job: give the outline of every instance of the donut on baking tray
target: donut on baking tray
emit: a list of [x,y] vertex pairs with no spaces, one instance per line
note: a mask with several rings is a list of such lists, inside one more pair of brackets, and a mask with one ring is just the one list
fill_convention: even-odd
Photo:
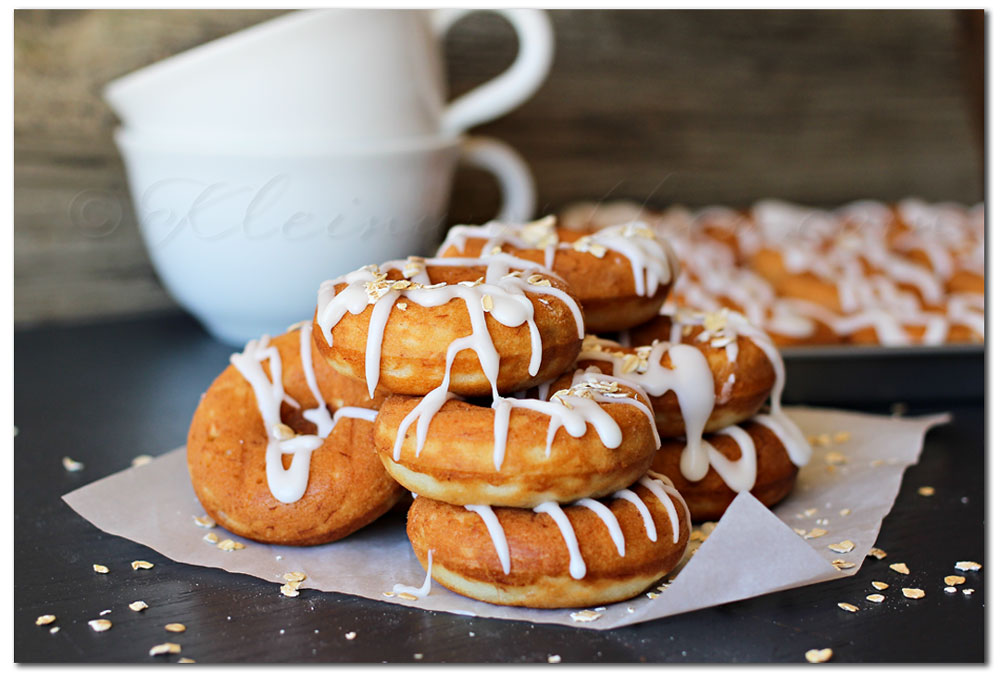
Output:
[[415,499],[408,516],[407,532],[417,558],[434,579],[456,593],[494,604],[547,608],[580,607],[625,600],[641,593],[674,569],[683,556],[692,527],[685,503],[668,478],[651,472],[630,486],[601,499],[587,498],[562,506],[550,500],[531,509],[449,504],[420,496]]
[[355,383],[330,370],[315,354],[311,321],[272,340],[266,336],[249,342],[243,352],[232,355],[230,364],[203,395],[190,426],[187,447],[188,467],[194,491],[209,516],[227,530],[250,539],[270,544],[313,545],[338,540],[371,522],[391,508],[404,492],[387,474],[374,451],[372,432],[376,411],[358,406],[341,406],[333,413],[326,403],[334,396],[370,406],[374,403]]
[[461,225],[452,227],[439,249],[439,256],[486,257],[502,252],[543,265],[565,280],[582,305],[587,331],[604,332],[630,328],[653,317],[667,296],[680,268],[670,244],[664,239],[658,238],[646,223],[635,221],[602,229],[591,234],[558,227],[554,215],[526,224],[489,223],[481,226]]
[[533,507],[547,501],[569,502],[584,497],[599,497],[626,487],[647,472],[659,443],[648,398],[641,388],[602,374],[578,372],[575,377],[567,377],[565,387],[553,390],[550,399],[496,398],[488,408],[457,399],[392,396],[381,406],[375,428],[375,446],[388,472],[408,490],[429,498],[460,505],[464,504]]
[[790,494],[800,467],[808,462],[812,451],[799,433],[789,432],[788,424],[762,413],[738,425],[729,426],[705,437],[699,450],[707,457],[708,469],[701,479],[687,479],[681,466],[687,446],[681,439],[666,439],[654,458],[653,469],[669,477],[684,498],[694,521],[719,520],[738,492],[748,491],[769,508]]
[[372,396],[380,385],[385,392],[423,396],[437,389],[465,395],[502,394],[524,389],[560,374],[574,361],[584,334],[582,314],[577,300],[568,292],[565,283],[537,265],[505,254],[485,259],[411,259],[368,266],[320,285],[314,337],[322,357],[338,372],[365,382]]

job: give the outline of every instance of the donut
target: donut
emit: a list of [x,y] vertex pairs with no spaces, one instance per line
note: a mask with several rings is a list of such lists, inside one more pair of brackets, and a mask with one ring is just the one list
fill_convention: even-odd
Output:
[[588,340],[578,359],[578,367],[595,365],[620,377],[642,385],[650,395],[659,432],[664,437],[686,436],[689,442],[698,441],[701,435],[742,421],[756,413],[769,396],[779,395],[784,379],[784,367],[779,353],[767,335],[755,327],[741,314],[725,309],[711,313],[679,308],[667,310],[652,321],[632,330],[627,336],[632,347],[626,348],[609,341]]
[[659,443],[648,398],[638,386],[629,387],[613,377],[581,373],[547,400],[523,398],[497,398],[489,408],[458,399],[392,396],[383,403],[375,423],[375,446],[388,473],[407,489],[422,496],[458,505],[472,504],[531,508],[546,501],[568,502],[584,497],[599,497],[626,487],[647,471]]
[[666,298],[679,270],[679,264],[669,243],[657,237],[647,224],[637,221],[606,228],[590,234],[556,226],[556,217],[550,216],[529,224],[490,223],[482,226],[460,225],[451,228],[438,253],[442,257],[487,257],[502,252],[543,265],[565,280],[582,305],[587,331],[604,332],[626,329],[652,318]]
[[691,463],[707,467],[702,477],[683,468],[687,446],[682,440],[666,439],[654,458],[653,469],[671,479],[687,504],[693,521],[719,520],[739,492],[748,491],[767,507],[777,504],[791,492],[800,467],[808,463],[812,450],[799,432],[782,419],[767,415],[759,415],[750,420],[706,436],[698,449],[699,455],[687,457]]
[[[780,346],[861,343],[893,345],[983,342],[984,316],[963,295],[983,296],[985,285],[985,223],[982,203],[970,208],[952,203],[929,204],[918,199],[906,199],[894,205],[862,200],[831,210],[809,208],[767,198],[742,211],[714,206],[691,212],[677,205],[662,213],[643,212],[642,219],[651,223],[659,236],[670,239],[684,268],[675,283],[671,303],[706,311],[727,307],[744,313]],[[636,204],[580,205],[562,211],[566,221],[573,217],[575,227],[603,227],[626,213],[643,210]]]
[[331,413],[322,389],[343,393],[358,392],[352,384],[338,385],[339,376],[314,357],[311,320],[298,329],[271,340],[266,336],[249,342],[243,352],[232,355],[231,363],[209,387],[196,409],[188,434],[187,461],[193,488],[206,513],[222,527],[238,535],[268,544],[313,545],[339,540],[371,522],[391,508],[404,492],[386,473],[373,448],[373,423],[377,412],[368,408],[344,406]]
[[407,532],[416,556],[435,581],[457,593],[489,603],[540,608],[576,608],[625,600],[645,591],[675,568],[683,556],[692,529],[685,502],[666,477],[652,474],[602,500],[587,498],[564,507],[549,501],[532,509],[501,507],[451,505],[419,495],[408,513]]
[[568,292],[566,284],[537,265],[504,254],[485,259],[412,259],[365,267],[334,280],[325,281],[319,289],[314,335],[320,353],[335,371],[365,382],[372,397],[379,388],[388,393],[424,396],[439,387],[461,395],[503,394],[529,388],[564,371],[576,358],[584,334],[582,314],[577,300]]

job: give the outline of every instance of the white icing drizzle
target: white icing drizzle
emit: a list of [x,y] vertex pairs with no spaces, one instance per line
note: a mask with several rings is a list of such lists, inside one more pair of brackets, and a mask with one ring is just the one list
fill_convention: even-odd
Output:
[[565,541],[570,558],[569,570],[571,578],[579,580],[586,575],[586,566],[580,552],[578,541],[569,519],[556,502],[550,501],[536,506],[532,511],[549,515],[557,525]]
[[594,512],[601,520],[604,523],[620,557],[625,557],[625,540],[623,532],[617,519],[609,508],[598,501],[591,498],[584,498],[572,504],[584,507]]
[[463,251],[469,239],[484,240],[481,257],[491,257],[505,245],[519,250],[539,249],[544,251],[544,264],[549,270],[553,267],[557,251],[574,250],[603,258],[609,249],[628,259],[632,270],[636,294],[640,296],[653,296],[658,288],[670,282],[678,274],[679,264],[670,245],[665,240],[657,238],[648,224],[637,220],[604,228],[571,243],[559,241],[556,231],[556,217],[549,216],[534,222],[522,224],[492,222],[482,225],[457,225],[452,227],[438,250],[438,256],[453,245],[456,250]]
[[679,518],[676,507],[666,491],[662,482],[647,476],[640,479],[639,483],[647,488],[656,497],[667,512],[672,526],[672,538],[674,543],[678,543],[680,533]]
[[[317,425],[317,434],[296,435],[282,440],[276,434],[282,425],[280,413],[282,401],[292,400],[284,391],[282,380],[282,362],[277,348],[271,344],[267,334],[257,340],[250,340],[242,352],[231,354],[230,362],[252,387],[268,441],[265,456],[266,476],[269,489],[277,501],[288,504],[298,501],[304,494],[308,485],[309,473],[312,452],[323,444],[341,417],[351,417],[373,422],[377,411],[344,406],[331,417],[318,389],[310,351],[311,324],[307,322],[300,329],[300,355],[307,384],[317,403],[317,407],[303,411],[303,417]],[[293,454],[289,469],[284,468],[282,458],[283,454]],[[266,374],[262,364],[264,360],[268,361],[271,378]]]
[[495,513],[491,507],[487,505],[465,505],[466,510],[474,512],[479,515],[486,526],[501,564],[501,566],[505,575],[510,573],[511,563],[509,548],[505,533]]
[[[648,476],[659,482],[661,488],[664,492],[678,501],[678,502],[685,503],[682,507],[685,517],[688,532],[692,530],[690,512],[682,496],[673,483],[671,479],[664,475],[650,469]],[[675,526],[675,531],[678,529]]]
[[425,597],[430,594],[431,587],[433,556],[433,550],[428,550],[427,563],[427,569],[425,579],[423,583],[420,587],[414,587],[398,583],[393,586],[392,591],[397,594],[405,593],[419,597]]
[[756,480],[757,465],[756,458],[756,448],[752,438],[746,431],[738,426],[730,426],[719,430],[716,434],[730,437],[735,441],[740,451],[740,457],[735,461],[730,461],[710,443],[706,441],[709,460],[711,465],[730,489],[736,492],[747,491],[752,489]]
[[616,499],[625,499],[636,507],[643,521],[646,533],[649,540],[653,542],[657,541],[658,537],[654,521],[651,513],[648,508],[638,495],[629,489],[623,489],[614,493],[612,497]]

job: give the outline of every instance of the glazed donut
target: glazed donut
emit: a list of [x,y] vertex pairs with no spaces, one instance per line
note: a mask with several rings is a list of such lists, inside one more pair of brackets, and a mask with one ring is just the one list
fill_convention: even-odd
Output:
[[250,539],[270,544],[313,545],[338,540],[371,522],[390,509],[404,492],[386,473],[374,451],[372,435],[375,410],[344,406],[331,415],[321,388],[350,391],[352,386],[337,387],[338,376],[312,356],[311,321],[300,328],[271,340],[266,337],[249,342],[243,352],[231,356],[231,365],[215,380],[198,404],[190,427],[187,446],[188,467],[194,491],[209,516],[227,530]]
[[455,506],[420,496],[415,499],[408,516],[407,532],[416,556],[434,579],[456,593],[494,604],[547,608],[585,607],[628,599],[643,592],[675,568],[684,554],[692,526],[684,501],[666,477],[651,473],[630,487],[600,501],[588,498],[563,508],[551,501],[531,509]]
[[481,395],[507,393],[525,389],[564,371],[576,358],[584,332],[581,309],[564,282],[532,263],[501,254],[487,259],[412,259],[366,267],[320,285],[314,336],[321,355],[336,371],[365,382],[372,397],[380,385],[385,392],[423,396],[440,387],[462,395]]
[[748,491],[769,508],[791,493],[799,468],[808,462],[812,450],[799,432],[782,419],[767,415],[759,415],[748,421],[706,436],[698,450],[701,454],[694,462],[709,465],[701,479],[686,477],[682,466],[687,448],[682,440],[665,440],[653,463],[653,469],[669,477],[684,498],[694,521],[718,520],[739,492]]
[[422,496],[458,505],[473,504],[532,508],[546,501],[568,502],[583,497],[599,497],[626,487],[648,470],[659,442],[647,396],[638,386],[630,387],[612,377],[582,373],[553,393],[550,400],[497,398],[490,409],[457,399],[392,396],[383,403],[375,423],[375,445],[388,473],[407,489]]
[[658,429],[662,437],[686,436],[689,442],[696,442],[704,432],[711,432],[742,421],[756,413],[769,396],[779,395],[784,382],[784,366],[779,353],[767,335],[752,325],[741,314],[725,309],[712,313],[667,307],[664,314],[630,332],[628,337],[633,347],[625,348],[608,341],[589,339],[578,359],[578,366],[596,365],[613,371],[615,375],[642,385],[651,396]]
[[603,229],[589,235],[556,226],[556,217],[550,216],[536,222],[525,224],[490,223],[482,226],[457,225],[451,228],[438,254],[443,257],[486,257],[502,252],[543,265],[565,280],[582,305],[586,329],[591,332],[605,332],[626,329],[652,318],[667,296],[680,268],[671,246],[663,239],[657,238],[648,224],[636,221]]

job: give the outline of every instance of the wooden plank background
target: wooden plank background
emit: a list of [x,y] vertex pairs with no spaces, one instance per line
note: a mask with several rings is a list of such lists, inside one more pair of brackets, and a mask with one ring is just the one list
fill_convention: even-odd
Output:
[[[538,184],[540,213],[579,199],[632,198],[662,207],[673,203],[742,205],[768,195],[823,206],[863,197],[892,200],[911,195],[973,203],[983,198],[983,14],[945,11],[551,11],[558,42],[553,72],[535,98],[508,116],[476,130],[512,143],[531,164]],[[155,278],[137,232],[121,164],[110,137],[116,121],[99,97],[102,85],[116,76],[280,13],[260,10],[22,10],[15,13],[14,187],[15,321],[19,323],[177,310]],[[480,13],[462,21],[446,39],[451,91],[460,94],[502,69],[515,55],[513,31],[498,17]],[[450,220],[480,222],[494,213],[499,198],[490,177],[464,170],[455,182]]]

